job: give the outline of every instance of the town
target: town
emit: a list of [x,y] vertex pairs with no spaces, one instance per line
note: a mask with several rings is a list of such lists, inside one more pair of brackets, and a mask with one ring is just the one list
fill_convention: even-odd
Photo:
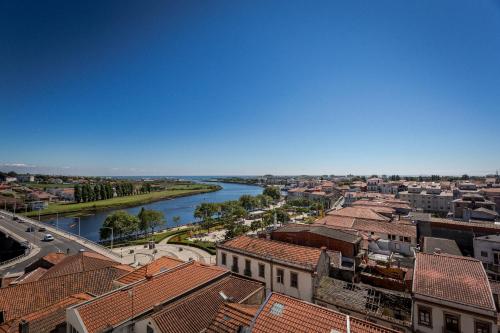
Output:
[[[407,177],[401,176],[273,176],[255,177],[251,182],[260,185],[264,193],[261,197],[244,196],[237,201],[220,208],[198,207],[199,222],[168,229],[174,237],[183,231],[213,241],[213,252],[194,242],[169,243],[165,249],[154,237],[124,255],[123,250],[111,249],[17,213],[9,202],[1,214],[1,230],[13,249],[17,238],[12,225],[30,225],[51,233],[57,240],[70,244],[70,251],[43,248],[34,256],[29,236],[24,240],[25,252],[0,265],[2,275],[0,293],[0,332],[228,332],[474,332],[489,333],[498,331],[500,283],[500,177],[496,174],[483,177],[464,175],[460,177],[432,176]],[[20,185],[43,188],[44,177],[30,175],[4,175],[1,187],[4,198]],[[46,205],[53,197],[36,197]],[[66,184],[52,178],[46,184]],[[203,257],[196,257],[196,251],[207,251]],[[231,178],[228,183],[250,181]],[[46,185],[47,193],[55,187]],[[137,259],[138,253],[149,254]]]

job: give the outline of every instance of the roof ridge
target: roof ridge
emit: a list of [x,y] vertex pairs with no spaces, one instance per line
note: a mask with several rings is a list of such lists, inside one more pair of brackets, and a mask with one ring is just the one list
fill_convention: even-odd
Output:
[[[265,239],[264,238],[252,237],[245,235],[241,235],[243,236],[238,236],[227,241],[228,242],[232,240],[239,238],[237,237],[242,237],[253,240],[260,241],[276,243],[279,243],[284,245],[293,247],[304,248],[312,250],[319,252],[321,252],[321,249],[316,248],[307,246],[290,243],[277,240]],[[225,242],[221,244],[225,246]]]
[[418,255],[437,256],[454,258],[455,259],[465,260],[467,261],[480,262],[480,260],[476,259],[477,258],[463,256],[455,255],[447,253],[431,253],[419,252]]

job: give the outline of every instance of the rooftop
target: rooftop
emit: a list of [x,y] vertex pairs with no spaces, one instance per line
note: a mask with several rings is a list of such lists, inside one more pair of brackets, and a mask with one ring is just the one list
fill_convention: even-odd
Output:
[[217,245],[217,247],[255,256],[269,260],[275,260],[293,265],[297,265],[310,270],[315,270],[322,252],[320,249],[296,245],[288,243],[260,238],[256,238],[243,235],[229,240],[223,243]]
[[171,257],[165,256],[159,258],[148,264],[136,269],[131,272],[124,275],[117,280],[118,283],[125,284],[129,284],[143,279],[149,275],[153,275],[158,273],[175,267],[185,263],[185,262],[179,259]]
[[98,332],[106,328],[115,327],[133,318],[146,311],[152,310],[154,306],[167,302],[167,301],[180,296],[213,280],[229,274],[229,271],[215,266],[206,266],[192,261],[166,271],[157,274],[129,285],[125,286],[82,304],[74,308],[80,315],[82,322],[85,326],[88,333],[93,333]]
[[424,237],[423,244],[423,252],[431,254],[436,252],[437,253],[445,253],[459,256],[463,256],[457,244],[456,241],[450,239],[430,237]]
[[418,253],[415,262],[413,286],[413,291],[415,295],[420,295],[435,298],[438,302],[442,300],[462,304],[487,310],[496,311],[488,279],[482,264],[479,260],[467,257],[456,256],[447,254],[434,254]]
[[291,224],[285,225],[272,232],[285,232],[289,233],[298,232],[308,232],[317,234],[346,242],[353,243],[358,242],[362,238],[356,233],[358,232],[330,228],[320,225]]
[[321,225],[333,228],[338,228],[352,230],[357,230],[363,232],[371,233],[371,232],[387,234],[392,234],[400,236],[416,238],[416,227],[413,225],[405,223],[391,222],[387,222],[371,220],[331,216],[328,215],[323,218],[316,221],[313,225]]
[[332,333],[336,332],[343,333],[347,332],[348,320],[351,333],[391,333],[396,331],[389,329],[361,320],[348,316],[320,306],[277,293],[271,293],[253,320],[250,327],[252,332],[257,333],[263,332],[268,333],[298,332],[321,333]]
[[152,317],[161,332],[192,333],[200,332],[207,328],[216,316],[219,309],[224,302],[221,292],[233,302],[239,303],[256,292],[265,288],[263,284],[255,281],[234,276],[227,276],[222,279],[188,296],[168,305],[159,312],[153,315]]
[[260,306],[258,305],[248,305],[236,303],[224,303],[218,311],[215,317],[206,331],[208,333],[231,333],[238,332],[239,327],[248,327]]
[[347,207],[337,210],[330,211],[327,215],[334,216],[338,216],[356,218],[368,219],[372,220],[383,221],[390,221],[390,218],[383,216],[376,212],[372,209],[368,207],[362,206],[355,207]]

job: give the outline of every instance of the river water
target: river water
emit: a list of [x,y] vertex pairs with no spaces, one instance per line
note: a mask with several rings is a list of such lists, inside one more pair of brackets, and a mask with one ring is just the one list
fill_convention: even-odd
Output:
[[[94,241],[99,241],[99,230],[106,217],[111,213],[117,210],[124,210],[132,214],[137,215],[142,207],[149,209],[162,211],[166,217],[167,223],[158,229],[170,228],[174,226],[172,219],[173,215],[181,218],[179,224],[182,225],[194,222],[193,212],[196,206],[204,202],[221,202],[231,200],[236,200],[241,196],[246,194],[251,195],[256,195],[261,194],[263,189],[257,186],[239,184],[219,183],[209,183],[219,185],[223,188],[219,191],[160,201],[129,208],[107,210],[97,212],[95,215],[81,216],[80,231],[81,236]],[[78,226],[74,218],[68,217],[60,217],[58,220],[58,227],[73,233],[78,234]],[[53,219],[46,222],[55,224],[57,220]]]

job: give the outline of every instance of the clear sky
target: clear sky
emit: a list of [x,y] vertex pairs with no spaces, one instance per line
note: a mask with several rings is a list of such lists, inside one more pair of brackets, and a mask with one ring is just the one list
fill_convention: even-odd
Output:
[[0,168],[73,174],[115,175],[326,174],[394,174],[486,174],[500,168],[500,0],[328,1],[74,1],[0,1]]

